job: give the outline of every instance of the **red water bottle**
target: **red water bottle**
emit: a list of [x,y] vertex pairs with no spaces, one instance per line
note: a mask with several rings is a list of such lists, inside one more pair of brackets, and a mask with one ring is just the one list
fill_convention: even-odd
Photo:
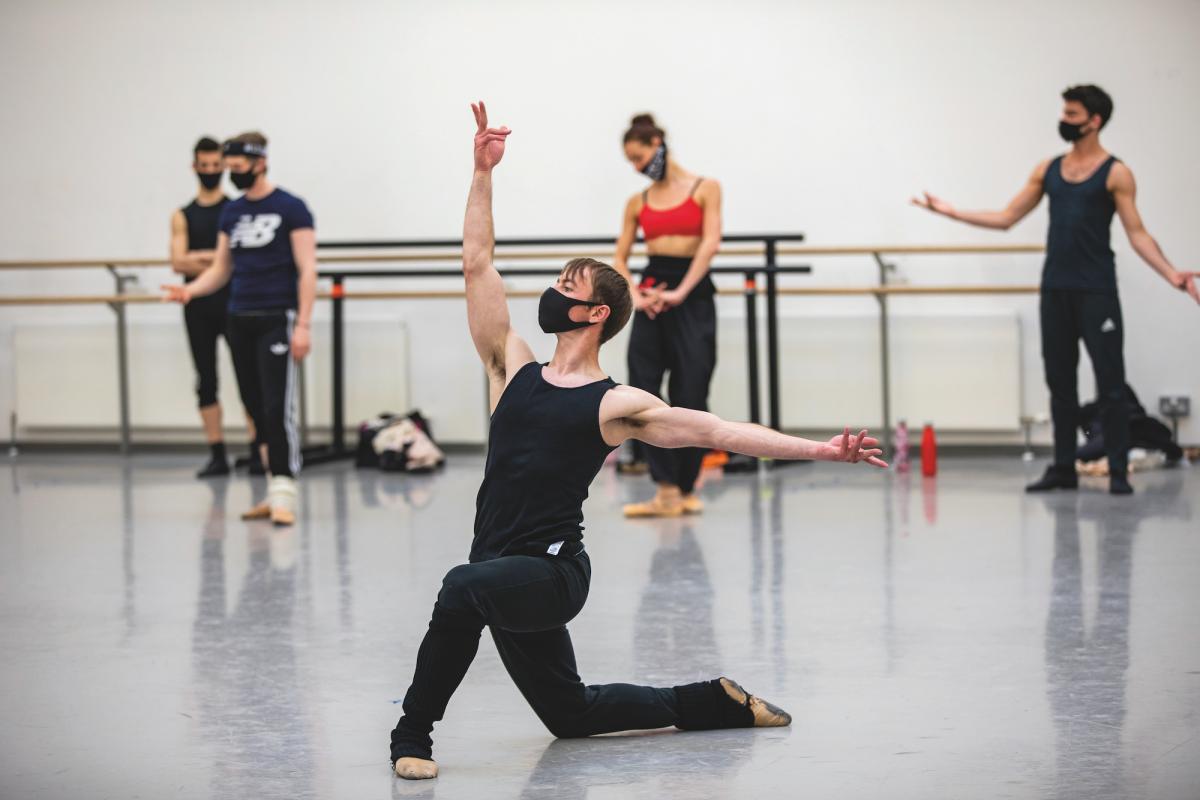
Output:
[[926,423],[923,431],[921,449],[922,475],[930,477],[937,475],[937,448],[935,434],[931,423]]

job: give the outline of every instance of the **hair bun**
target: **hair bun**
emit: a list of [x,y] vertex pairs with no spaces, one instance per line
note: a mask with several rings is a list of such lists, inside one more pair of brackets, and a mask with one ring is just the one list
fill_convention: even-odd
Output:
[[651,113],[642,113],[634,116],[631,121],[631,126],[647,126],[657,128],[657,125]]

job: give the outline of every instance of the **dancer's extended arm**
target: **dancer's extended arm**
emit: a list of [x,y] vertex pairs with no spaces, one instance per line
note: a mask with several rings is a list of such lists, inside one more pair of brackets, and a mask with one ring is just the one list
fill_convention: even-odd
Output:
[[1035,169],[1026,183],[1005,209],[998,211],[966,211],[958,209],[946,201],[927,192],[921,197],[912,198],[911,203],[943,216],[977,226],[1002,230],[1007,230],[1029,214],[1039,203],[1044,191],[1043,183],[1046,170],[1049,162],[1042,162]]
[[700,447],[718,449],[757,457],[855,462],[863,461],[876,467],[886,467],[877,439],[868,436],[865,429],[855,436],[848,428],[825,443],[786,435],[760,425],[727,421],[711,413],[668,406],[659,398],[633,387],[620,386],[607,393],[601,407],[602,432],[607,443],[614,446],[628,439],[635,439],[663,448]]
[[503,157],[506,138],[511,131],[507,128],[488,128],[486,108],[482,101],[472,106],[477,125],[474,143],[474,170],[465,217],[463,239],[463,270],[466,288],[469,327],[474,344],[488,374],[490,405],[494,409],[513,370],[534,358],[528,345],[512,331],[503,280],[492,262],[495,241],[492,212],[492,170]]

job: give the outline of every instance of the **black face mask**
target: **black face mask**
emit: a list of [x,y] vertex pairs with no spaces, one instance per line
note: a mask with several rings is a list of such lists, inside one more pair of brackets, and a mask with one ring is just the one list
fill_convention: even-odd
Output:
[[661,180],[665,177],[667,164],[667,148],[664,141],[657,149],[649,162],[640,171],[652,180],[656,182]]
[[539,325],[544,332],[549,334],[569,331],[587,327],[595,323],[586,321],[578,322],[571,319],[569,313],[572,308],[579,305],[593,307],[604,304],[598,302],[578,300],[568,297],[554,287],[550,287],[545,290],[539,302],[538,317]]
[[1064,121],[1060,121],[1058,128],[1059,134],[1061,138],[1068,142],[1073,142],[1078,140],[1084,136],[1083,128],[1089,123],[1086,122],[1079,125],[1074,124]]
[[222,172],[216,173],[197,173],[197,178],[204,189],[209,190],[213,190],[219,186],[222,178]]
[[258,174],[254,172],[253,165],[251,168],[244,172],[238,172],[230,171],[229,175],[232,183],[238,189],[244,191],[250,188],[254,183]]

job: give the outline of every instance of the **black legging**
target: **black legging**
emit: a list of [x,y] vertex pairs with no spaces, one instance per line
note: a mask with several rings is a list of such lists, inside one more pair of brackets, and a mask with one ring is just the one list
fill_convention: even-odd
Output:
[[628,684],[584,685],[578,676],[571,639],[565,625],[582,609],[590,583],[590,562],[585,552],[577,556],[510,556],[454,567],[445,576],[427,632],[418,652],[413,681],[405,696],[402,716],[391,736],[391,758],[410,757],[431,758],[433,724],[441,720],[451,696],[461,682],[476,653],[482,628],[489,627],[505,668],[538,717],[555,737],[571,738],[618,731],[675,726],[686,729],[748,727],[754,723],[748,711],[727,699],[716,680],[671,688],[658,688]]
[[[667,400],[672,406],[707,411],[709,386],[716,363],[716,327],[715,288],[708,276],[692,291],[681,305],[668,310],[651,319],[644,312],[638,312],[634,318],[627,359],[630,385],[661,397],[664,373],[667,377]],[[653,481],[677,486],[685,493],[692,493],[706,450],[699,448],[666,449],[646,446],[646,455]],[[677,287],[692,259],[652,256],[643,275],[643,286],[650,279],[655,286]]]
[[1093,366],[1098,395],[1103,409],[1102,428],[1111,474],[1123,474],[1127,469],[1129,442],[1129,411],[1125,396],[1125,375],[1123,359],[1123,323],[1119,299],[1115,294],[1068,290],[1042,290],[1040,301],[1041,342],[1046,381],[1051,395],[1051,409],[1054,437],[1054,462],[1057,469],[1074,472],[1079,424],[1079,404],[1077,386],[1080,337],[1083,341]]
[[243,404],[254,422],[258,445],[267,444],[270,474],[277,476],[293,476],[300,471],[301,458],[297,425],[296,386],[296,365],[291,353],[290,338],[295,311],[230,313],[227,335]]
[[221,292],[216,295],[195,299],[184,306],[184,320],[196,374],[196,390],[199,408],[205,408],[218,403],[217,339],[226,334],[228,292]]

